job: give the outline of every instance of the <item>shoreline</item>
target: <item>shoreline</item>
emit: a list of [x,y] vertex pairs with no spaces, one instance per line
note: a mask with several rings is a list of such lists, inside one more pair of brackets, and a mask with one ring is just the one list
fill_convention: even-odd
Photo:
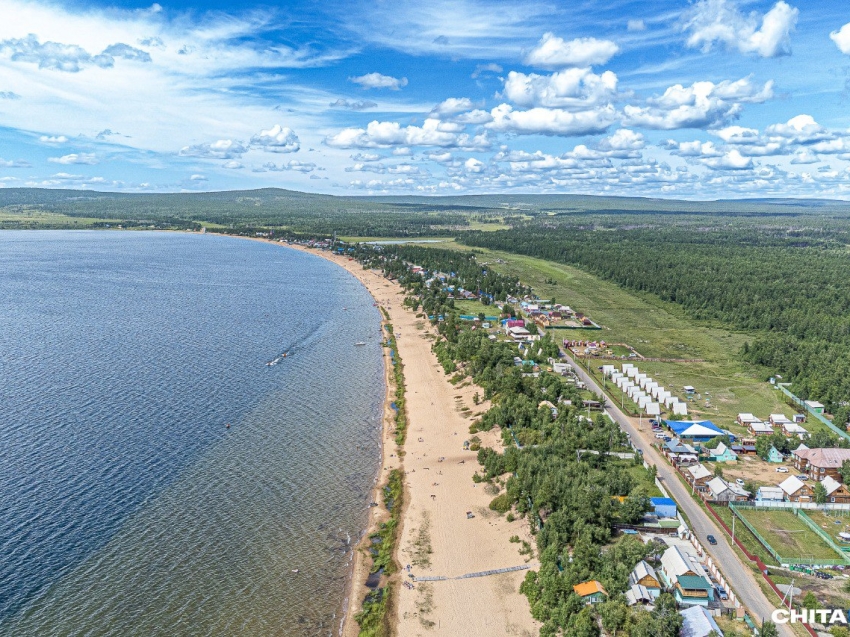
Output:
[[[519,570],[481,577],[468,575],[505,569],[535,569],[539,564],[518,554],[518,544],[508,541],[513,534],[533,544],[527,520],[519,518],[511,522],[488,508],[493,496],[471,479],[478,468],[476,453],[463,449],[463,441],[470,437],[469,427],[490,405],[472,398],[481,389],[469,383],[451,384],[430,347],[437,335],[432,325],[403,306],[403,291],[397,284],[344,255],[273,241],[269,241],[326,259],[346,270],[366,287],[379,306],[385,309],[393,326],[400,358],[404,361],[408,423],[403,463],[399,457],[391,431],[393,424],[389,378],[392,369],[388,352],[384,352],[386,393],[381,469],[373,491],[378,497],[388,471],[400,468],[404,477],[404,502],[400,518],[394,557],[402,572],[388,580],[394,586],[390,617],[393,635],[412,636],[428,631],[436,635],[478,634],[531,636],[539,634],[540,623],[533,620],[528,600],[518,590],[528,570]],[[347,585],[346,610],[340,634],[344,637],[356,637],[360,630],[354,616],[360,609],[370,562],[365,551],[356,549],[351,579]],[[389,514],[382,507],[373,507],[365,540]],[[498,431],[479,433],[483,445],[503,449]],[[413,589],[400,586],[401,580],[413,582]]]

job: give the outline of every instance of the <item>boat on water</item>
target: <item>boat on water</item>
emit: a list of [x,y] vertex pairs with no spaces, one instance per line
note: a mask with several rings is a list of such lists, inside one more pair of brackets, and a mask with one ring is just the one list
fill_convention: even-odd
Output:
[[367,343],[360,341],[362,342],[356,342],[355,345],[358,346],[363,346]]

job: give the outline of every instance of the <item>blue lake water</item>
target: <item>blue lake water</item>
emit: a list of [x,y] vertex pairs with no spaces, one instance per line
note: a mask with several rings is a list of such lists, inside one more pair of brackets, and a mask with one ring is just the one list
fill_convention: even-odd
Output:
[[319,258],[266,243],[206,235],[130,232],[0,231],[0,620],[0,635],[174,635],[331,635],[337,631],[352,540],[362,531],[379,460],[379,430],[384,393],[378,312],[366,290],[343,270]]

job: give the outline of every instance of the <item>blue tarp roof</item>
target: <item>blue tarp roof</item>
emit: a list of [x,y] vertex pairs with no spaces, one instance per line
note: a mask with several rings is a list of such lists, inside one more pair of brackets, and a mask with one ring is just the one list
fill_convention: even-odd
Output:
[[664,423],[678,435],[694,425],[697,424],[707,428],[713,431],[718,435],[722,435],[724,432],[710,421],[708,420],[693,422],[695,421],[680,421],[666,420]]
[[677,506],[674,500],[670,498],[660,497],[652,497],[650,499],[652,506]]

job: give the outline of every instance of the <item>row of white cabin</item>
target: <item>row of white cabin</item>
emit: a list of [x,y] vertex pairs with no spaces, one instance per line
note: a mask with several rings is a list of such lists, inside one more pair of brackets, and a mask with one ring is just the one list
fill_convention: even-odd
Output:
[[739,413],[736,419],[739,425],[746,427],[754,436],[765,435],[770,435],[774,433],[775,429],[781,429],[786,436],[791,437],[795,436],[802,440],[808,438],[808,431],[800,425],[797,421],[802,419],[799,415],[794,415],[794,421],[790,420],[783,414],[771,414],[766,422],[758,418],[751,413]]
[[646,374],[641,373],[635,365],[625,362],[619,372],[614,365],[603,365],[603,375],[607,377],[644,411],[648,415],[660,415],[662,405],[675,415],[686,416],[688,412],[687,404],[674,395]]

